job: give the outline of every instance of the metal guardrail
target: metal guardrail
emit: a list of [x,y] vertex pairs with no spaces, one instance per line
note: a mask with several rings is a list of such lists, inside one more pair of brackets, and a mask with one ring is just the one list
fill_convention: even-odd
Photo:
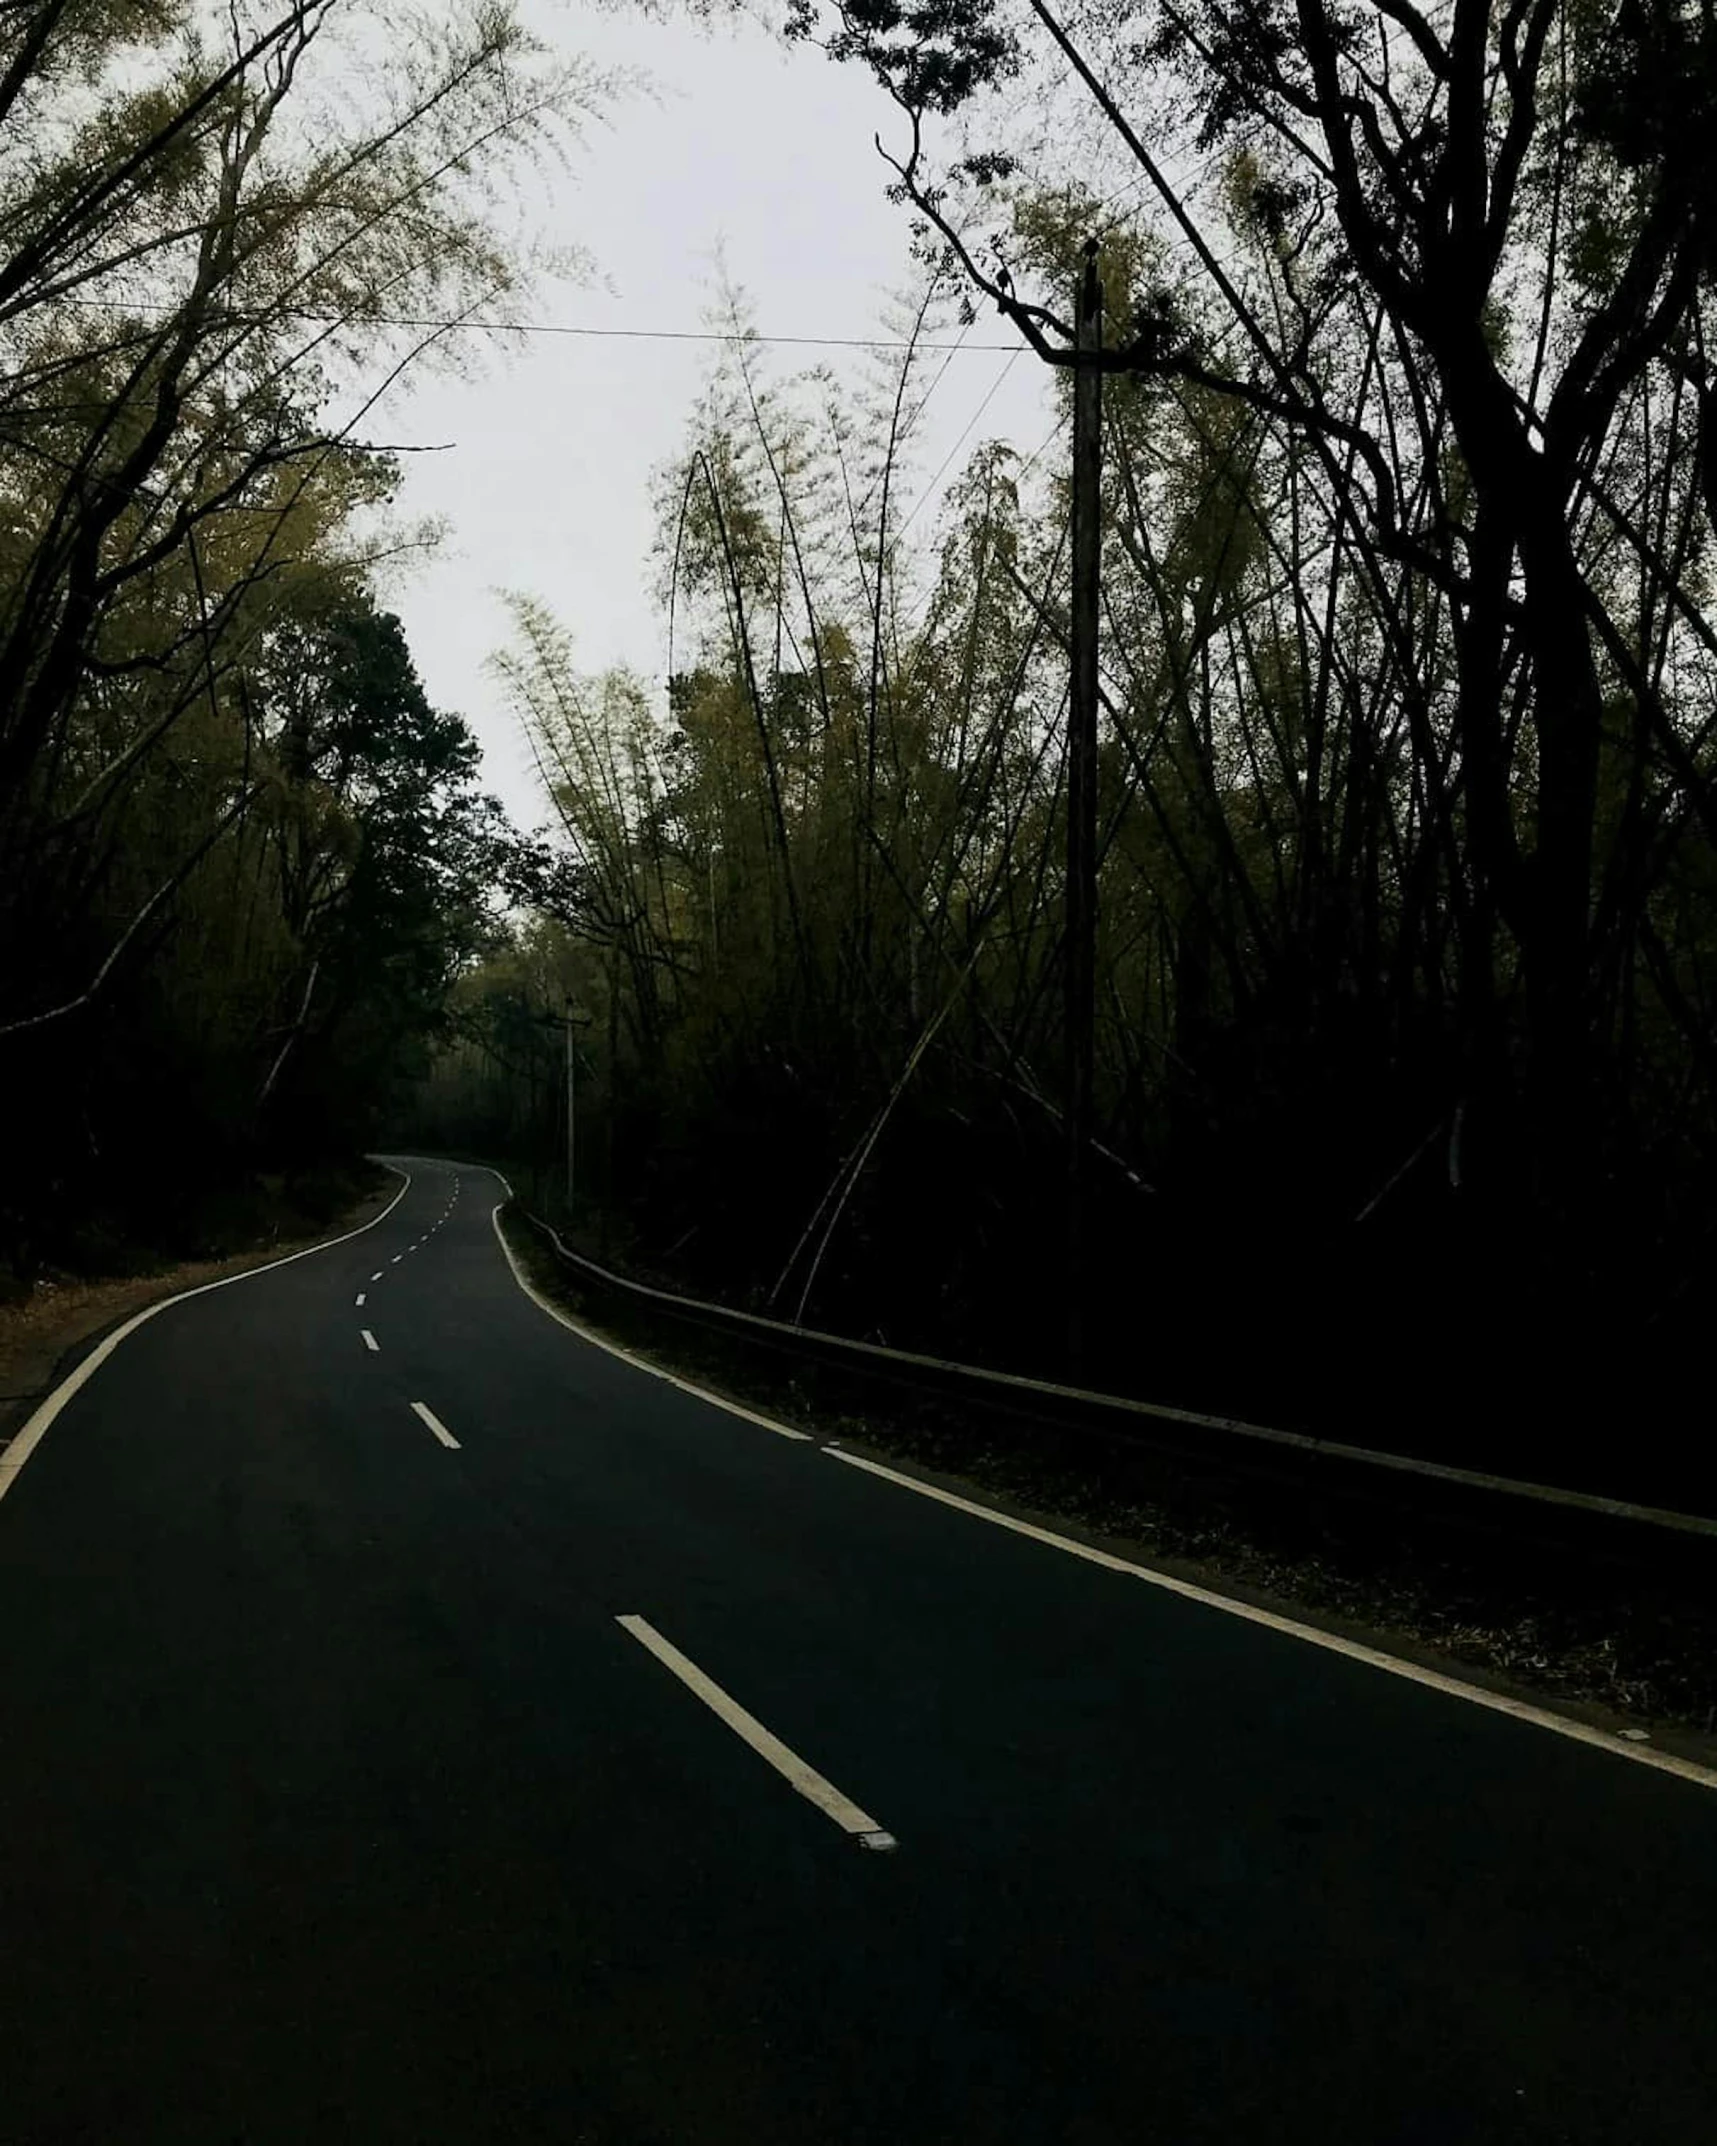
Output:
[[1070,1387],[1025,1376],[894,1349],[682,1295],[615,1272],[570,1249],[549,1223],[521,1205],[520,1212],[545,1234],[562,1260],[598,1278],[602,1284],[702,1322],[760,1334],[782,1344],[870,1361],[952,1383],[999,1390],[1100,1415],[1169,1424],[1293,1450],[1332,1461],[1427,1479],[1458,1490],[1495,1495],[1689,1535],[1717,1539],[1717,1519],[1481,1472],[1123,1396]]

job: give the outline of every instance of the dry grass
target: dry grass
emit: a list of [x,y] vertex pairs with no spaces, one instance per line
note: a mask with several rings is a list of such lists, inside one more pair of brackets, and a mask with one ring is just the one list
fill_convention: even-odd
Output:
[[390,1184],[323,1228],[302,1237],[273,1240],[227,1258],[183,1263],[149,1275],[107,1280],[85,1280],[45,1275],[22,1301],[0,1306],[0,1446],[6,1442],[69,1367],[68,1359],[87,1342],[154,1303],[212,1281],[226,1278],[321,1243],[374,1217],[398,1189]]

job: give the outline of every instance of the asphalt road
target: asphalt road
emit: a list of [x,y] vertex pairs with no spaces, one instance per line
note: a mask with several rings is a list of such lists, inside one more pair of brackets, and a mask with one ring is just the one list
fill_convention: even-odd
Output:
[[384,1221],[342,1245],[168,1307],[123,1343],[66,1405],[0,1504],[0,2141],[542,2141],[598,2146],[1315,2141],[1320,2146],[1700,2142],[1717,2137],[1717,1793],[1397,1678],[985,1523],[710,1405],[576,1338],[524,1294],[496,1241],[488,1174],[425,1163]]

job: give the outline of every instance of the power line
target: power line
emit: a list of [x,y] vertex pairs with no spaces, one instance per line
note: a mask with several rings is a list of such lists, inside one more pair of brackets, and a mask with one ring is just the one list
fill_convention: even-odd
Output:
[[[921,341],[895,347],[905,349],[915,356],[919,350],[946,351],[942,364],[937,370],[929,386],[919,398],[898,429],[897,438],[903,443],[911,436],[928,403],[950,368],[953,356],[967,344],[973,322],[968,321],[954,346],[927,344]],[[857,507],[852,513],[852,520],[867,514],[888,472],[889,462],[867,487]],[[1016,348],[1012,356],[1020,354]]]
[[388,319],[375,324],[423,329],[467,327],[488,332],[535,334],[553,336],[677,341],[732,344],[745,343],[785,346],[946,353],[950,359],[963,351],[1017,354],[1022,346],[1005,344],[942,343],[896,339],[697,331],[603,328],[573,325]]
[[[1012,473],[1016,487],[1068,427],[1071,419],[1071,410],[1062,413],[1036,449]],[[905,633],[909,637],[920,630],[936,597],[939,585],[933,582],[929,589],[907,607]],[[966,428],[969,432],[1006,376],[1009,367],[1004,367],[1003,372],[994,383]],[[931,495],[936,479],[921,497],[920,506]],[[945,470],[960,443],[956,443],[956,450],[952,450],[942,466]],[[916,505],[907,523],[915,516],[918,510]],[[904,533],[905,523],[897,536]]]
[[1044,439],[1014,474],[1016,483],[1023,478],[1069,425],[1071,412],[1061,415]]
[[906,518],[895,533],[896,539],[903,535],[921,509],[933,495],[938,484],[1000,388],[1021,353],[1016,349],[1010,355],[994,381]]
[[969,321],[954,345],[915,346],[946,351],[942,363],[931,382],[913,408],[904,428],[908,432],[915,426],[932,396],[950,368],[953,358],[967,343],[971,325]]
[[[961,352],[1017,355],[1024,345],[972,343],[963,339],[950,343],[892,338],[765,334],[753,331],[668,330],[555,323],[369,315],[346,318],[297,309],[285,308],[249,315],[235,311],[223,316],[229,324],[258,324],[273,318],[324,326],[375,326],[439,332],[464,331],[574,338],[647,340],[946,353],[950,359]],[[108,311],[168,316],[179,310],[168,306],[65,296],[49,302]]]

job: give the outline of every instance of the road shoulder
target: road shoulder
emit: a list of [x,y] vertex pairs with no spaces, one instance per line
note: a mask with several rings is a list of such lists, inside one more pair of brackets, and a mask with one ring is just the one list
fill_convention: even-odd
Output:
[[514,1204],[500,1215],[508,1243],[535,1288],[613,1344],[738,1405],[1017,1519],[1279,1616],[1707,1767],[1717,1767],[1717,1628],[1709,1588],[1604,1561],[1545,1557],[1531,1541],[1491,1532],[1482,1537],[1417,1524],[1409,1506],[1344,1508],[1335,1501],[1182,1469],[1150,1451],[1082,1441],[998,1412],[924,1405],[904,1387],[835,1379],[773,1347],[749,1347],[577,1280]]
[[0,1307],[0,1453],[43,1401],[109,1333],[141,1311],[175,1295],[247,1272],[358,1229],[375,1219],[398,1193],[398,1178],[389,1170],[371,1192],[310,1234],[261,1242],[226,1258],[183,1263],[142,1275],[105,1279],[44,1281],[22,1303]]

